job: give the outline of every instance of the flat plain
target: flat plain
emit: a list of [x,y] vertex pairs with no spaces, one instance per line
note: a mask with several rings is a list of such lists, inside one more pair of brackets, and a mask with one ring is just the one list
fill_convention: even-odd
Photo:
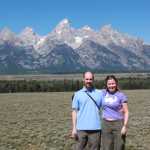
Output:
[[[75,143],[72,139],[69,138],[69,134],[71,130],[71,100],[72,92],[53,92],[49,93],[18,93],[0,94],[0,150],[71,150]],[[127,145],[127,150],[149,150],[150,148],[150,90],[127,90],[123,91],[128,95],[128,102],[130,114],[129,123],[126,147]]]
[[[35,75],[0,75],[0,80],[47,80],[45,81],[50,80],[62,80],[66,79],[70,80],[74,79],[72,80],[82,80],[82,78],[83,74],[81,73],[76,73],[78,74],[74,73],[76,74],[43,74],[39,75],[41,74]],[[127,78],[131,77],[132,79],[132,77],[137,78],[145,78],[150,77],[150,73],[135,73],[129,72],[131,73],[112,73],[118,78]],[[110,75],[110,73],[95,73],[95,79],[98,80],[102,80],[108,75]]]

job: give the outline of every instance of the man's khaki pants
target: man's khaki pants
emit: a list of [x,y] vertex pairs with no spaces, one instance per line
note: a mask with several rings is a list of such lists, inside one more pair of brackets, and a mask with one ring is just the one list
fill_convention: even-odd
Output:
[[99,130],[87,130],[83,131],[79,130],[81,131],[77,131],[78,139],[76,147],[76,150],[100,150],[101,136],[101,131]]

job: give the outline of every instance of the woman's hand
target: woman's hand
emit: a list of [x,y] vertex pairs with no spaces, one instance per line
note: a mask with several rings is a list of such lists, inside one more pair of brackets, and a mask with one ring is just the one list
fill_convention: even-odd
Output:
[[121,135],[125,135],[127,132],[127,127],[124,125],[121,130]]

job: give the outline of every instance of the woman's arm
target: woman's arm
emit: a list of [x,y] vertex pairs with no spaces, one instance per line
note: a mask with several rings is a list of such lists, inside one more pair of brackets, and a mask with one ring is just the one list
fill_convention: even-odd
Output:
[[122,126],[121,134],[126,134],[127,130],[128,120],[129,116],[128,105],[127,103],[123,103],[123,107],[124,117],[123,128]]

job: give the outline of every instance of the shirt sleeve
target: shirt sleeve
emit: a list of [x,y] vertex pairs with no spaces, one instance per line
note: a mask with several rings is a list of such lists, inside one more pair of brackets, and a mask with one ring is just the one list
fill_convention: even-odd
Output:
[[78,95],[79,94],[75,93],[72,101],[72,109],[80,110],[79,109],[79,104]]
[[123,93],[122,92],[120,96],[121,102],[122,103],[127,103],[128,99],[126,95]]
[[103,91],[101,89],[100,94],[100,102],[99,107],[102,107],[103,95]]
[[102,89],[101,91],[102,95],[102,97],[105,97],[107,92],[106,89]]

